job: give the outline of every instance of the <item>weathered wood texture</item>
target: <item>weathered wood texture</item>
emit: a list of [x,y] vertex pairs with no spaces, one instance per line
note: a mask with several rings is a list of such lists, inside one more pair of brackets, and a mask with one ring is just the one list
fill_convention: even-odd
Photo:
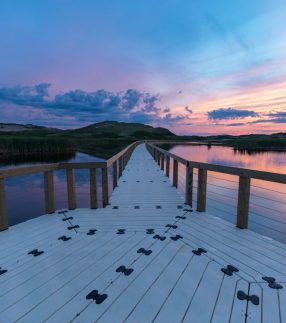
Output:
[[5,182],[4,178],[0,176],[0,231],[4,230],[8,228],[8,220],[6,207],[5,188]]
[[248,215],[249,209],[250,189],[251,181],[249,177],[240,176],[239,179],[238,199],[237,206],[237,227],[244,229],[248,227]]
[[54,213],[55,211],[55,206],[54,191],[54,187],[53,172],[51,169],[50,171],[46,171],[44,174],[44,178],[45,196],[45,203],[46,213],[49,214]]
[[98,208],[97,188],[97,170],[95,169],[90,169],[90,207],[91,209],[95,209]]
[[72,210],[76,208],[76,194],[75,187],[74,172],[72,168],[67,168],[66,170],[67,182],[68,200],[68,207],[71,211]]

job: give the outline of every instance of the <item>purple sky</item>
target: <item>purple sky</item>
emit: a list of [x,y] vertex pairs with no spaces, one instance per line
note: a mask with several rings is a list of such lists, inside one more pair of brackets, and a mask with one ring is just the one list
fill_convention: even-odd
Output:
[[167,127],[177,133],[194,134],[229,133],[233,134],[261,132],[268,133],[286,130],[286,39],[285,34],[286,0],[241,0],[234,2],[223,0],[206,1],[170,0],[147,1],[55,0],[44,1],[26,0],[1,0],[0,5],[0,122],[31,123],[65,128],[78,127],[104,120],[113,120],[145,123]]

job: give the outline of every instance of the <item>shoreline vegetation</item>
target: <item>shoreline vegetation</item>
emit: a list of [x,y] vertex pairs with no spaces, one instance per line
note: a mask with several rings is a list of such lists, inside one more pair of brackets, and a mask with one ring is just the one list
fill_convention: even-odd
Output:
[[[203,136],[178,136],[167,129],[163,128],[156,128],[142,124],[107,121],[106,122],[96,123],[83,128],[68,130],[63,130],[30,125],[6,124],[0,124],[0,163],[5,163],[22,161],[58,161],[67,160],[75,156],[75,152],[82,152],[91,155],[104,158],[109,158],[129,144],[138,140],[163,140],[189,142],[211,146],[214,145],[220,145],[232,147],[236,151],[248,153],[256,153],[268,151],[281,151],[286,152],[286,133],[280,133],[269,135],[264,135],[256,134],[237,136],[225,135],[201,137]],[[167,148],[174,145],[163,145]]]

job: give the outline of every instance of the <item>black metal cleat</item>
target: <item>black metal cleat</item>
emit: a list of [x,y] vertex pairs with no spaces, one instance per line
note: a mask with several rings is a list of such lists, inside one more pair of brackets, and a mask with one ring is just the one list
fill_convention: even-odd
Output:
[[66,217],[68,218],[63,218],[62,221],[66,221],[71,220],[74,218],[72,217]]
[[225,268],[221,268],[221,271],[225,274],[229,276],[232,276],[233,274],[233,272],[239,272],[239,270],[235,267],[231,265],[227,265],[227,267]]
[[8,270],[4,269],[3,270],[1,266],[0,269],[0,276],[6,273]]
[[164,227],[173,228],[171,229],[176,229],[179,227],[176,225],[168,224]]
[[63,210],[56,212],[59,214],[63,214],[68,212],[68,210]]
[[156,205],[156,209],[162,209],[162,206],[160,205]]
[[174,218],[181,219],[186,219],[186,217],[184,216],[177,216]]
[[240,290],[240,291],[237,292],[237,298],[240,300],[245,300],[249,301],[254,305],[259,305],[259,297],[256,295],[249,295],[245,293],[246,292]]
[[173,236],[169,238],[172,239],[174,241],[176,241],[183,238],[181,235],[175,235],[177,236]]
[[203,253],[207,253],[207,251],[206,250],[202,248],[198,248],[197,250],[192,250],[192,251],[194,254],[199,256]]
[[154,229],[152,229],[148,228],[147,230],[146,228],[146,234],[154,234]]
[[64,242],[69,240],[73,238],[69,237],[66,237],[65,235],[58,238],[58,240],[60,240],[64,241]]
[[140,209],[140,206],[136,205],[135,207],[134,205],[134,209]]
[[131,268],[127,268],[123,265],[119,267],[116,269],[116,272],[120,273],[118,272],[124,273],[125,276],[128,276],[135,270]]
[[157,239],[161,241],[163,241],[167,238],[164,236],[157,235],[153,236],[153,239]]
[[152,252],[152,250],[146,250],[145,248],[141,248],[137,250],[137,253],[141,253],[147,256],[149,256]]
[[95,235],[97,231],[97,229],[89,229],[89,232],[87,232],[87,235]]
[[69,226],[67,229],[69,230],[76,229],[80,227],[79,225],[75,225],[73,226]]
[[100,304],[109,296],[106,294],[100,294],[99,295],[98,290],[94,290],[90,292],[86,297],[87,300],[93,299],[96,303],[96,304]]
[[193,210],[189,209],[184,209],[185,212],[193,212]]
[[265,276],[261,278],[267,282],[269,287],[273,289],[281,289],[284,287],[280,284],[276,283],[276,279],[273,277],[272,277]]
[[125,234],[125,229],[118,229],[117,232],[117,234]]
[[43,254],[44,252],[45,251],[40,251],[37,249],[35,249],[33,250],[29,252],[28,251],[28,255],[34,255],[32,256],[36,257]]
[[113,209],[118,209],[120,207],[116,206],[113,206]]

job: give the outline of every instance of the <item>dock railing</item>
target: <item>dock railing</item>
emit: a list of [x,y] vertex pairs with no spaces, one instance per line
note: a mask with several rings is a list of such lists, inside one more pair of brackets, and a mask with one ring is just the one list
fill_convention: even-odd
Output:
[[193,206],[194,169],[197,169],[198,174],[197,185],[197,193],[196,210],[199,212],[206,212],[207,190],[207,185],[208,171],[238,176],[239,178],[237,192],[237,202],[236,225],[239,228],[243,229],[248,228],[248,222],[251,182],[252,179],[256,179],[266,181],[283,184],[286,184],[286,175],[274,173],[234,167],[191,161],[178,156],[159,147],[155,144],[160,144],[163,142],[152,143],[146,143],[146,148],[163,171],[165,171],[166,176],[169,177],[171,172],[170,171],[171,160],[173,160],[172,165],[172,183],[174,187],[178,188],[178,165],[181,164],[185,167],[186,174],[185,189],[185,201],[188,205]]
[[135,147],[142,142],[138,141],[131,144],[109,159],[101,162],[89,162],[57,163],[40,165],[28,167],[19,167],[11,169],[0,169],[0,231],[7,229],[9,225],[6,203],[5,188],[5,179],[11,177],[39,173],[43,174],[44,181],[45,203],[45,208],[46,214],[51,214],[55,212],[55,200],[54,177],[54,171],[59,170],[65,170],[67,183],[68,208],[72,210],[76,208],[76,194],[74,172],[75,169],[89,169],[90,193],[90,208],[95,209],[99,207],[97,190],[98,192],[97,177],[97,169],[101,169],[102,197],[102,204],[104,208],[109,202],[109,192],[108,169],[111,166],[113,170],[112,183],[112,190],[116,187],[118,182],[118,178],[121,177],[123,171]]

